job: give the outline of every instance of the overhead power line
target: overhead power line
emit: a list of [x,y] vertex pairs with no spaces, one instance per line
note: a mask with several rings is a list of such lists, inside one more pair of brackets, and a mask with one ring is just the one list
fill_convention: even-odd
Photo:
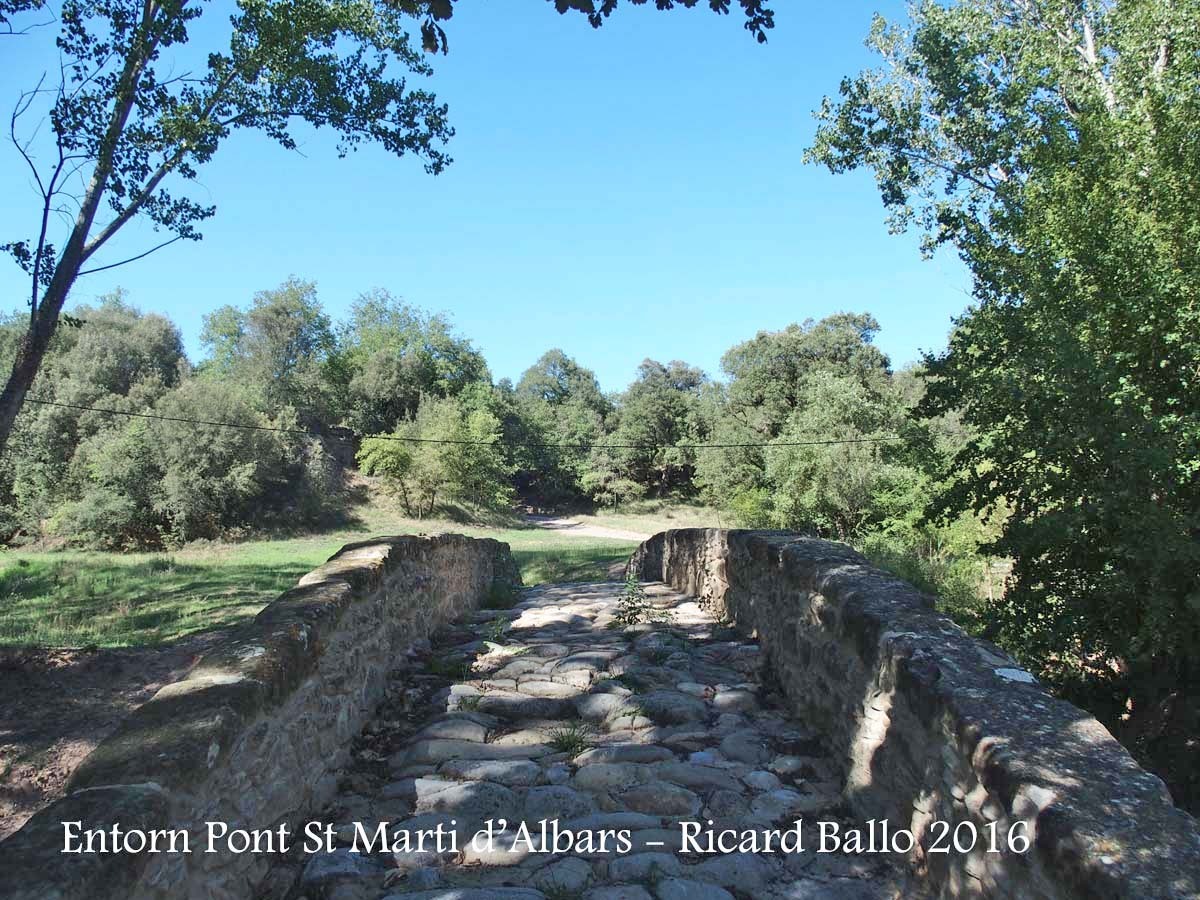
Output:
[[[529,441],[523,442],[489,441],[443,438],[428,438],[392,435],[371,435],[372,439],[412,443],[499,447],[503,446],[585,450],[618,450],[622,449],[643,450],[670,449],[702,450],[719,449],[764,449],[768,447],[821,446],[847,444],[872,444],[892,442],[901,439],[896,435],[863,438],[796,441],[747,442],[690,444],[603,443]],[[213,427],[219,427],[299,435],[350,442],[353,438],[331,433],[305,429],[197,419],[95,407],[34,398],[25,398],[28,403],[104,414]]]

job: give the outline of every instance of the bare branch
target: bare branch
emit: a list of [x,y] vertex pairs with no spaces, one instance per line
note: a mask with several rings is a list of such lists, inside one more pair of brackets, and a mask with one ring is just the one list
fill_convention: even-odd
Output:
[[[962,179],[994,195],[999,200],[1006,203],[1005,199],[999,192],[998,187],[994,184],[989,184],[977,176],[946,163],[941,162],[925,154],[913,151],[899,151],[901,155],[915,161],[920,162],[940,170],[954,177]],[[1007,181],[1007,174],[1002,180]]]
[[42,91],[42,86],[47,76],[43,73],[36,87],[23,96],[24,102],[18,102],[10,118],[10,138],[32,173],[42,198],[42,212],[38,237],[35,247],[31,274],[30,301],[31,322],[35,321],[38,307],[38,298],[53,197],[56,192],[56,183],[63,170],[65,159],[61,141],[57,142],[58,162],[48,182],[44,183],[39,172],[28,151],[29,143],[22,145],[16,137],[16,124],[18,117],[28,110],[35,96]]
[[22,94],[10,117],[10,138],[32,173],[37,183],[39,191],[44,200],[48,195],[37,168],[28,152],[28,142],[22,146],[16,135],[16,125],[18,118],[28,110],[35,96],[41,91],[41,87],[45,80],[47,74],[43,73],[36,87],[32,90]]
[[194,77],[190,70],[179,75],[168,78],[157,82],[157,86],[161,88],[173,85],[179,83],[194,83],[199,84],[204,82],[203,78]]
[[142,253],[115,263],[81,271],[78,274],[80,277],[118,267],[141,259],[183,238],[181,234],[176,236],[153,247]]
[[27,35],[36,29],[54,25],[58,20],[53,17],[45,21],[32,23],[20,29],[13,29],[11,22],[3,22],[4,30],[0,30],[0,36],[20,36]]
[[[71,99],[75,99],[91,81],[104,71],[108,64],[116,55],[116,50],[110,50],[110,52],[83,78],[78,82],[71,94]],[[60,57],[60,65],[62,64]]]
[[1094,31],[1090,20],[1086,14],[1082,17],[1083,45],[1076,48],[1078,52],[1091,69],[1093,76],[1104,98],[1105,105],[1110,112],[1116,112],[1117,102],[1113,85],[1103,70],[1096,48]]

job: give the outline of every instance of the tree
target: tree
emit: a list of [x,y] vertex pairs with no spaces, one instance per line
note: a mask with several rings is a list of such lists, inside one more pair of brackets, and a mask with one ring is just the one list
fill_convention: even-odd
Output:
[[[441,22],[453,16],[453,0],[296,0],[241,0],[218,42],[206,47],[192,46],[192,27],[203,10],[194,0],[59,0],[59,78],[48,83],[46,75],[20,97],[13,114],[12,140],[36,182],[39,199],[31,233],[1,245],[30,277],[30,320],[0,399],[0,452],[55,332],[70,291],[81,275],[131,262],[179,239],[199,239],[198,224],[216,211],[177,193],[177,184],[193,179],[235,129],[256,130],[294,150],[294,121],[337,132],[342,154],[368,140],[399,156],[411,153],[424,157],[428,172],[439,173],[450,160],[440,148],[453,133],[442,106],[429,91],[408,88],[405,79],[391,74],[397,66],[421,76],[432,71],[405,29],[406,22],[420,19],[421,47],[430,53],[448,49]],[[174,236],[128,259],[100,264],[93,257],[136,216]],[[51,7],[47,0],[0,0],[0,26],[11,35],[23,20]],[[558,12],[576,10],[597,27],[616,9],[619,0],[554,0]],[[761,43],[774,18],[761,0],[739,0],[749,29]],[[37,126],[18,138],[15,122],[42,111],[49,122],[50,146],[36,144]],[[58,242],[51,232],[58,211],[66,200],[76,201],[78,211]],[[206,58],[204,71],[177,73],[176,62]],[[728,13],[731,0],[708,0],[714,12]],[[113,216],[101,224],[97,219],[106,204]],[[658,8],[671,9],[672,0],[659,0]],[[697,0],[677,0],[687,8]]]
[[917,498],[923,483],[920,471],[909,463],[913,452],[904,443],[916,438],[898,392],[888,384],[881,390],[869,388],[857,379],[822,370],[806,377],[800,401],[775,444],[766,449],[766,478],[772,489],[771,517],[776,526],[810,531],[842,541],[857,542],[887,521],[921,506]]
[[[316,441],[264,429],[299,427],[295,411],[284,406],[273,419],[260,413],[260,394],[246,378],[192,378],[177,328],[162,316],[140,313],[118,293],[103,298],[98,306],[78,309],[88,327],[63,329],[54,339],[39,379],[39,398],[50,402],[27,407],[0,466],[0,500],[5,508],[0,537],[11,539],[56,534],[74,543],[117,549],[156,547],[202,537],[220,537],[233,529],[283,520],[290,525],[315,520],[338,496],[340,483]],[[0,348],[15,347],[20,327],[0,330]],[[225,422],[248,427],[221,427],[204,422]]]
[[884,66],[843,82],[839,101],[826,101],[811,157],[837,172],[862,166],[874,170],[896,227],[921,226],[928,248],[952,244],[973,273],[976,302],[957,323],[947,352],[927,361],[931,382],[924,408],[930,415],[960,409],[971,436],[955,461],[957,476],[934,510],[948,516],[1007,504],[1010,513],[991,550],[1015,559],[1011,586],[996,609],[1003,641],[1048,673],[1124,670],[1144,701],[1198,681],[1200,641],[1200,479],[1200,240],[1200,39],[1197,2],[1055,4],[1038,0],[964,0],[953,5],[920,2],[907,29],[877,22],[870,39]]
[[[154,404],[189,371],[177,327],[161,315],[143,314],[126,302],[121,291],[102,298],[97,307],[83,306],[77,312],[88,324],[86,328],[66,328],[55,337],[40,382],[39,399],[65,405],[33,405],[23,411],[19,436],[5,454],[0,474],[0,505],[5,507],[3,538],[18,533],[39,536],[65,501],[75,499],[87,473],[77,454],[80,445],[112,440],[122,422],[110,415],[88,411],[82,406],[141,412]],[[24,322],[11,321],[0,332],[0,365],[11,360],[18,349]]]
[[557,348],[544,353],[520,378],[512,395],[521,423],[519,430],[530,440],[531,452],[520,463],[515,477],[521,494],[538,506],[556,506],[584,501],[593,491],[583,483],[591,464],[589,449],[606,434],[606,418],[612,415],[613,404],[602,392],[595,374]]
[[695,485],[706,503],[733,512],[738,523],[746,527],[766,527],[771,526],[762,434],[728,412],[728,385],[711,382],[701,393],[698,405],[699,433],[705,443],[717,445],[696,455]]
[[[285,409],[271,419],[259,412],[245,390],[234,383],[190,379],[162,398],[155,411],[169,420],[152,422],[147,432],[161,481],[153,497],[152,511],[161,519],[163,533],[179,543],[202,537],[217,538],[229,527],[265,521],[267,511],[290,511],[304,494],[305,486],[299,470],[305,445],[301,437],[249,427],[234,428],[195,424],[194,420],[226,422],[248,426],[294,428],[298,426],[294,411]],[[293,515],[290,522],[302,521],[304,517]],[[118,497],[126,496],[123,489],[115,492]]]
[[327,421],[330,392],[325,370],[336,344],[330,321],[318,301],[315,284],[291,278],[276,289],[258,292],[246,312],[224,305],[205,317],[201,341],[210,351],[209,369],[225,377],[237,379],[257,392],[262,407],[269,411],[289,406],[301,412],[305,426],[312,427]]
[[776,437],[789,416],[799,405],[805,379],[814,371],[828,371],[857,378],[865,383],[877,381],[889,372],[888,359],[872,342],[879,329],[878,321],[869,314],[838,313],[816,321],[809,319],[776,332],[761,331],[751,340],[737,345],[726,352],[721,361],[722,368],[729,375],[728,412],[764,437]]
[[602,494],[609,503],[650,492],[662,497],[674,490],[691,490],[696,454],[688,445],[696,440],[699,394],[707,379],[702,370],[674,360],[668,366],[648,358],[639,366],[637,378],[620,398],[617,426],[605,440],[615,448],[594,450],[590,457],[585,482],[591,484],[594,497]]
[[580,365],[558,348],[546,352],[528,369],[523,372],[515,388],[518,397],[525,400],[543,402],[553,407],[558,407],[572,401],[593,411],[603,418],[612,411],[612,403],[603,395],[594,372]]
[[[428,3],[429,16],[422,29],[425,46],[431,51],[446,50],[446,35],[439,22],[452,18],[455,0],[436,0]],[[594,28],[599,28],[619,5],[620,0],[548,0],[561,15],[572,11],[586,15],[589,22]],[[773,11],[764,5],[765,0],[736,0],[746,16],[744,26],[761,44],[767,41],[766,32],[774,26]],[[699,4],[700,0],[654,0],[656,7],[661,10],[671,10],[677,5],[690,9]],[[728,14],[732,4],[731,0],[707,0],[707,4],[715,13]],[[649,0],[631,0],[633,5],[645,5]],[[21,3],[29,0],[4,0],[9,3]]]
[[380,433],[392,430],[401,420],[414,416],[422,396],[455,397],[472,385],[491,381],[485,359],[469,340],[456,334],[444,316],[427,314],[392,297],[387,291],[377,290],[361,296],[353,305],[350,320],[339,330],[335,377],[342,383],[344,418],[358,433]]
[[[21,97],[14,112],[13,140],[40,192],[37,221],[31,234],[3,246],[30,277],[30,322],[0,402],[0,450],[58,324],[60,312],[78,276],[121,263],[98,264],[96,255],[137,215],[174,236],[161,244],[200,237],[197,225],[215,211],[177,192],[237,129],[259,130],[289,149],[295,146],[292,130],[296,120],[337,132],[344,152],[367,139],[398,155],[418,153],[434,173],[449,160],[439,148],[451,134],[443,107],[425,90],[410,90],[403,79],[387,74],[395,63],[417,75],[430,70],[402,26],[413,4],[348,4],[326,0],[279,3],[268,0],[241,0],[225,34],[226,46],[190,47],[190,31],[203,9],[187,0],[101,0],[97,3],[63,0],[59,9],[61,77],[48,83],[45,76]],[[49,119],[49,145],[36,142],[37,127],[18,138],[15,122],[41,112]],[[59,243],[53,238],[54,212],[66,200],[78,201],[78,211]],[[177,71],[181,58],[207,57],[203,72]],[[2,10],[6,21],[31,5],[9,2]],[[107,205],[112,215],[101,224],[99,211]]]
[[[872,343],[880,325],[872,315],[843,312],[816,321],[809,319],[776,332],[761,331],[751,340],[738,344],[725,353],[720,364],[729,377],[728,385],[719,395],[710,393],[701,404],[702,430],[709,442],[720,444],[762,444],[779,437],[796,411],[807,401],[809,379],[821,373],[852,379],[868,390],[877,392],[890,380],[888,357]],[[765,526],[770,520],[765,456],[759,448],[734,447],[705,451],[696,460],[698,482],[707,500],[737,511],[739,519],[748,526]]]
[[505,509],[511,505],[514,493],[510,480],[514,470],[501,443],[503,436],[502,422],[495,411],[491,387],[480,384],[475,386],[453,405],[457,416],[450,434],[455,443],[447,444],[443,449],[448,478],[448,494],[451,499],[461,501],[479,509]]
[[480,508],[501,508],[511,502],[512,490],[508,480],[511,473],[500,444],[501,421],[489,408],[486,397],[481,393],[465,402],[449,398],[427,397],[422,399],[413,418],[402,422],[390,435],[375,435],[364,439],[357,458],[364,473],[381,477],[396,495],[407,515],[422,518],[432,515],[441,500],[464,501]]

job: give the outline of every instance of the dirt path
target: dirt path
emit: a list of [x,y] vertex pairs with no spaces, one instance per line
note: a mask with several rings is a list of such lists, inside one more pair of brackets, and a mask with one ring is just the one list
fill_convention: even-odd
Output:
[[586,524],[574,520],[569,517],[560,517],[541,515],[528,515],[527,521],[541,528],[576,537],[595,537],[634,541],[644,541],[652,536],[650,534]]
[[211,633],[187,638],[167,646],[135,649],[0,649],[0,841],[18,829],[31,815],[61,796],[67,779],[97,744],[114,731],[118,724],[164,685],[181,678],[218,635]]

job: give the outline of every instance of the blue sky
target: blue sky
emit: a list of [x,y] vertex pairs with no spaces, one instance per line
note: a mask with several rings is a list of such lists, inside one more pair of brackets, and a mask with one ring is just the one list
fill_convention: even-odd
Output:
[[[219,206],[200,243],[180,243],[137,263],[82,279],[71,297],[81,303],[121,285],[140,308],[168,313],[181,327],[190,354],[197,358],[203,314],[224,303],[247,304],[252,294],[294,275],[315,281],[326,309],[336,318],[361,291],[381,286],[421,308],[443,312],[484,351],[495,377],[516,377],[547,348],[558,346],[597,372],[606,391],[623,388],[643,358],[684,359],[718,376],[721,353],[757,332],[841,310],[871,311],[883,324],[879,343],[898,366],[944,344],[951,320],[969,303],[967,273],[949,253],[923,262],[914,236],[889,236],[872,178],[864,173],[836,176],[800,160],[815,130],[812,112],[843,78],[873,61],[862,44],[873,12],[902,17],[902,3],[775,2],[777,25],[766,46],[756,44],[735,15],[720,18],[702,7],[665,13],[627,4],[599,31],[539,0],[460,0],[448,28],[451,54],[438,58],[429,84],[448,105],[457,134],[449,148],[456,162],[440,177],[426,175],[419,161],[368,148],[338,160],[330,137],[312,134],[295,153],[254,134],[238,135],[200,175],[191,196]],[[28,235],[35,225],[36,199],[11,147],[0,150],[0,242]],[[5,112],[32,73],[45,68],[47,34],[6,40],[0,75]],[[19,309],[28,288],[17,268],[0,260],[0,296],[6,309]],[[148,229],[136,229],[114,242],[107,262],[130,255],[156,243]]]

